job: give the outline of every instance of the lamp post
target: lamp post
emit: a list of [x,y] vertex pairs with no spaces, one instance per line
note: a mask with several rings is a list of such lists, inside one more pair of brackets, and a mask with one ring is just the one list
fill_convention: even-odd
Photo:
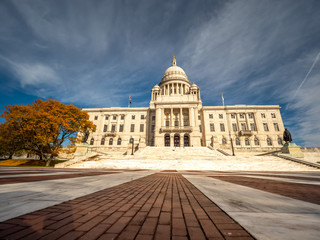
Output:
[[134,155],[134,137],[133,139],[131,136],[130,141],[132,144],[132,150],[131,155]]
[[230,136],[231,141],[232,155],[233,156],[235,156],[234,151],[233,142],[233,138],[234,137]]

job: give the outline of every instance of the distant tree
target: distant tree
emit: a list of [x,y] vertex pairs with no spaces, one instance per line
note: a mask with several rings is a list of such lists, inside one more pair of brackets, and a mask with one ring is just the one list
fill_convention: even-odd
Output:
[[[23,143],[23,149],[30,151],[39,156],[40,160],[46,160],[48,166],[53,157],[57,155],[63,146],[62,144],[67,140],[73,143],[77,140],[76,136],[78,132],[86,132],[87,130],[91,131],[95,129],[94,124],[89,120],[89,115],[85,112],[73,105],[68,105],[52,99],[45,101],[38,99],[32,105],[20,106],[16,105],[12,106],[6,106],[5,110],[1,116],[5,118],[6,122],[13,130],[13,135]],[[12,141],[6,144],[11,145]]]

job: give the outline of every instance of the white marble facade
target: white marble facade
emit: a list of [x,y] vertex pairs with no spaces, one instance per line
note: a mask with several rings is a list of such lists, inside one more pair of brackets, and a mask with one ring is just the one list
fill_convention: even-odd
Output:
[[92,121],[97,126],[97,130],[89,135],[88,141],[89,147],[96,150],[125,152],[131,145],[129,139],[133,139],[135,147],[140,148],[146,146],[174,146],[178,147],[209,146],[216,148],[230,148],[232,138],[235,149],[273,149],[282,147],[282,135],[284,128],[279,105],[254,105],[202,106],[199,86],[190,82],[183,69],[176,65],[176,61],[173,57],[172,66],[165,71],[160,83],[152,88],[150,106],[143,108],[112,107],[108,108],[88,108],[83,110],[88,112]]

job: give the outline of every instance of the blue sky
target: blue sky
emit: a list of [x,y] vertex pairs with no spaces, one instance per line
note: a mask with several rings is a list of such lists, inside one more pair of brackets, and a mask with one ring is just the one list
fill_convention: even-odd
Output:
[[221,105],[221,93],[223,91],[226,105],[242,104],[255,105],[280,104],[284,124],[291,132],[296,143],[305,146],[320,146],[320,0],[285,0],[189,1],[180,0],[172,1],[132,0],[128,1],[76,0],[0,0],[0,111],[8,104],[30,104],[37,98],[52,98],[81,107],[100,107],[127,106],[128,96],[132,95],[132,106],[148,106],[151,88],[160,81],[165,70],[171,65],[172,55],[176,56],[178,65],[184,69],[190,81],[200,86],[203,105],[211,106]]

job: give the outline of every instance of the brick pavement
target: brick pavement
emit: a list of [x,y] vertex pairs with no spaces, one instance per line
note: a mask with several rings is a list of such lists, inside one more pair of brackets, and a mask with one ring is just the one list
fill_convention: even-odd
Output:
[[76,239],[172,239],[176,240],[193,239],[229,239],[240,240],[253,239],[253,237],[187,180],[179,173],[158,173],[81,197],[37,211],[0,223],[0,239],[51,239],[65,239],[69,240]]
[[[277,194],[296,199],[309,202],[311,203],[320,204],[320,185],[315,185],[299,183],[294,183],[275,180],[267,179],[262,179],[249,177],[237,176],[209,176],[214,178],[231,183],[249,187],[260,190]],[[290,178],[302,179],[302,178],[291,176]],[[309,180],[315,180],[315,178],[306,178]],[[260,176],[271,176],[269,175],[257,175]],[[282,176],[274,175],[277,177],[284,177]],[[318,177],[316,180],[320,180]]]

